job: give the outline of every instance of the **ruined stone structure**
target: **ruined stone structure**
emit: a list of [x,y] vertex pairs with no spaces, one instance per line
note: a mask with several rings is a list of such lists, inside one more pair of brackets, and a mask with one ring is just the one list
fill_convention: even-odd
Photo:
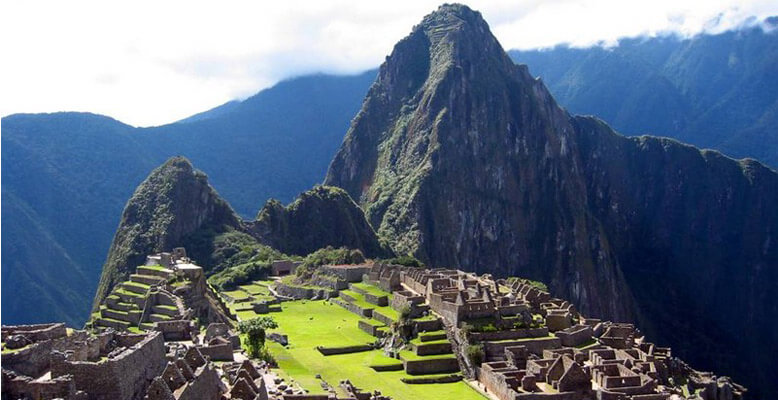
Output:
[[[742,399],[746,390],[729,379],[693,370],[671,355],[671,350],[648,342],[634,325],[587,318],[581,315],[571,303],[554,297],[530,282],[519,279],[496,280],[489,276],[444,269],[424,269],[375,264],[363,277],[364,281],[393,292],[390,304],[395,310],[410,309],[412,317],[429,313],[440,317],[455,340],[450,345],[461,349],[475,344],[483,349],[483,358],[477,365],[460,351],[459,358],[464,372],[472,371],[472,377],[478,380],[488,392],[503,400],[579,400],[586,399],[609,400],[660,400],[690,398],[712,400],[731,400]],[[364,331],[373,328],[365,322]]]

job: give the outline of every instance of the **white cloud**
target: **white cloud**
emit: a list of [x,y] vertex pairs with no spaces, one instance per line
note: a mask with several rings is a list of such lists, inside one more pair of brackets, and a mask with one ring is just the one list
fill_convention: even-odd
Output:
[[[110,2],[102,1],[28,1],[4,0],[0,9],[0,37],[4,59],[0,66],[0,116],[18,112],[89,111],[109,115],[131,124],[144,126],[171,122],[238,97],[245,97],[284,78],[315,71],[349,73],[377,66],[391,50],[394,43],[406,35],[414,24],[439,5],[438,1],[297,1],[275,2],[230,1],[215,2],[159,1]],[[762,16],[778,14],[778,4],[773,0],[734,1],[730,0],[658,0],[639,2],[619,0],[477,0],[467,3],[482,12],[505,49],[545,47],[564,42],[581,47],[599,42],[614,43],[619,37],[676,32],[686,35],[731,28],[752,15]],[[710,24],[719,15],[718,24]]]

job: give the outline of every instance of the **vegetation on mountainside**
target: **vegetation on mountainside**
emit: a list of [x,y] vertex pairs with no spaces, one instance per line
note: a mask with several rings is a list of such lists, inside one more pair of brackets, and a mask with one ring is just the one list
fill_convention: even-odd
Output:
[[365,262],[365,258],[360,250],[349,249],[344,247],[339,248],[327,247],[318,250],[306,256],[303,260],[302,264],[296,269],[295,273],[297,277],[297,281],[302,282],[306,281],[311,278],[316,269],[320,266],[328,264],[359,264]]
[[[269,200],[258,214],[250,229],[264,242],[284,253],[298,255],[306,255],[320,248],[322,243],[330,243],[335,246],[342,246],[362,249],[367,257],[385,257],[394,255],[388,246],[380,240],[371,226],[366,220],[363,212],[343,189],[319,185],[299,195],[300,196],[286,208],[277,200]],[[315,219],[317,224],[305,223]]]

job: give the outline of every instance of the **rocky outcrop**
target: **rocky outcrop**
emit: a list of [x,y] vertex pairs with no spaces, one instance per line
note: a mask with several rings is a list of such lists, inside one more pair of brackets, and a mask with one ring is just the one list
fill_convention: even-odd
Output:
[[[375,232],[366,220],[362,211],[344,190],[335,187],[318,186],[301,194],[293,203],[286,207],[276,200],[269,200],[259,213],[256,220],[248,224],[252,234],[262,242],[286,254],[306,255],[320,249],[322,243],[328,242],[334,247],[359,248],[368,257],[391,256],[391,249],[381,244]],[[317,220],[316,224],[308,223]]]
[[[510,61],[479,14],[461,5],[446,5],[429,15],[397,45],[382,67],[328,172],[324,184],[342,187],[364,208],[369,221],[399,254],[411,253],[431,265],[454,267],[501,276],[519,275],[546,282],[555,294],[573,300],[585,313],[621,321],[635,320],[645,327],[650,337],[684,350],[680,354],[696,364],[752,381],[776,382],[766,354],[775,354],[777,312],[768,295],[778,282],[778,244],[772,236],[778,229],[778,174],[748,159],[740,162],[667,139],[622,137],[597,119],[572,116],[558,106],[541,81]],[[760,366],[760,378],[746,377],[749,363]]]
[[[299,199],[286,208],[274,200],[269,201],[254,221],[242,221],[208,183],[206,175],[194,169],[190,162],[182,157],[174,157],[153,171],[137,189],[127,204],[103,269],[93,308],[97,307],[117,283],[127,280],[136,267],[144,263],[146,255],[170,250],[175,247],[191,248],[196,262],[200,256],[207,261],[211,253],[217,251],[213,243],[221,232],[242,231],[244,240],[253,241],[273,247],[285,253],[306,255],[320,248],[331,246],[359,249],[367,256],[391,256],[391,250],[381,243],[361,210],[343,190],[337,188],[317,187],[301,195]],[[203,298],[204,305],[214,299]],[[216,266],[204,264],[211,268]]]
[[213,189],[208,183],[206,175],[194,169],[189,161],[182,157],[173,157],[153,171],[136,190],[124,209],[119,227],[114,237],[101,277],[94,303],[96,308],[116,283],[126,280],[137,265],[142,265],[147,255],[169,250],[182,244],[184,238],[203,228],[220,230],[229,227],[240,228],[240,221],[230,207]]

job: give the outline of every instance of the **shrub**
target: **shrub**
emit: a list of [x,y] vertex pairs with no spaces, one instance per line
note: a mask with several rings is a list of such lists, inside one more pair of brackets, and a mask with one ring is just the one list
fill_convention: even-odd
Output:
[[407,255],[391,258],[390,259],[380,260],[386,263],[391,264],[401,265],[411,267],[416,267],[420,268],[425,266],[424,264],[413,256],[409,254]]
[[475,366],[480,366],[484,359],[485,359],[485,355],[484,348],[482,344],[472,344],[467,346],[466,351],[466,355],[471,364]]
[[246,342],[250,356],[258,359],[263,352],[264,348],[266,333],[266,329],[273,329],[278,327],[277,323],[270,317],[258,317],[243,321],[238,324],[238,329],[241,333],[246,334]]
[[343,247],[336,249],[330,246],[320,249],[306,256],[303,260],[302,264],[297,268],[295,273],[300,283],[310,280],[317,268],[322,265],[331,264],[356,264],[363,263],[365,259],[361,251],[356,249],[350,249]]

